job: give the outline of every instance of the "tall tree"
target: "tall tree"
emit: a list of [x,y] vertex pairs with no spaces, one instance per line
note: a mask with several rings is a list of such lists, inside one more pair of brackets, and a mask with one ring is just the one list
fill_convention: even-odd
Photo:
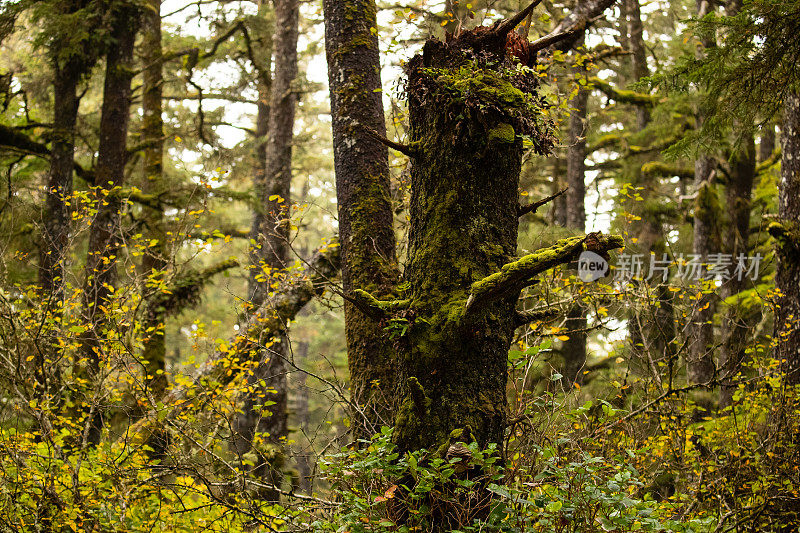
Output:
[[[694,208],[692,253],[705,265],[709,255],[719,250],[719,238],[717,234],[718,205],[713,181],[716,165],[712,156],[701,155],[695,160],[694,183],[696,196]],[[701,288],[706,275],[703,268],[697,281],[700,287],[701,294],[695,305],[691,318],[690,337],[688,361],[690,380],[694,383],[708,383],[714,376],[716,367],[714,360],[714,331],[713,326],[714,306],[711,296]],[[702,55],[706,49],[716,46],[715,39],[706,32],[701,38],[697,54]],[[713,10],[712,3],[707,0],[697,0],[697,14],[699,18],[705,17]],[[700,110],[696,118],[701,125],[704,119],[704,111]]]
[[[73,191],[73,180],[76,127],[80,99],[77,88],[84,77],[89,74],[97,60],[97,44],[92,37],[99,25],[97,13],[89,0],[72,0],[63,2],[44,2],[40,5],[45,31],[48,35],[48,57],[53,69],[53,117],[50,153],[50,165],[46,180],[38,277],[44,300],[44,311],[58,320],[62,312],[67,271],[66,261],[69,248],[72,223],[70,204]],[[53,364],[59,351],[57,339],[48,339],[50,349],[37,351],[35,358],[35,377],[38,387],[45,390],[50,389],[49,376],[59,366]],[[46,353],[52,353],[48,361]]]
[[[276,273],[287,269],[290,253],[289,232],[291,211],[292,145],[297,93],[293,87],[297,74],[297,48],[299,17],[299,2],[295,0],[274,0],[276,25],[273,42],[275,51],[275,73],[272,81],[263,174],[255,177],[259,208],[265,210],[265,217],[254,217],[253,236],[257,242],[255,255],[258,260],[250,266],[255,272],[268,273],[265,278],[255,278],[256,284],[251,289],[251,302],[257,308],[263,304]],[[267,444],[268,452],[258,452],[257,473],[269,482],[270,488],[264,491],[263,497],[271,502],[279,499],[285,459],[285,440],[288,435],[286,360],[289,356],[288,338],[285,331],[276,337],[269,349],[263,351],[257,366],[248,380],[252,392],[245,392],[243,414],[237,417],[234,426],[236,451],[242,454],[254,447],[254,439],[259,432]],[[263,120],[263,104],[259,104],[259,119]],[[262,409],[267,401],[270,405],[268,410]]]
[[48,32],[52,32],[48,46],[48,53],[53,70],[53,125],[50,155],[50,163],[45,192],[45,210],[43,218],[43,231],[40,254],[39,282],[51,305],[58,306],[63,299],[66,270],[65,255],[68,249],[71,225],[69,199],[73,191],[75,132],[79,106],[78,85],[90,71],[97,60],[95,44],[76,28],[81,27],[87,31],[87,24],[97,24],[97,16],[88,0],[70,0],[50,6],[42,6],[43,10],[51,8],[56,16],[45,19]]
[[[724,251],[736,262],[740,256],[745,256],[750,250],[748,243],[750,231],[751,199],[756,170],[756,152],[752,126],[738,120],[733,125],[733,134],[737,139],[738,146],[729,158],[730,170],[725,190],[726,209],[728,216],[725,228]],[[734,378],[741,369],[747,335],[750,325],[740,306],[732,303],[722,322],[722,342],[719,364],[723,372],[723,381],[720,388],[720,407],[730,405],[735,387]],[[743,290],[749,280],[735,276],[724,282],[721,289],[721,297],[726,300]],[[741,10],[742,4],[741,0],[731,0],[725,5],[726,16],[733,17]]]
[[[325,26],[325,41],[330,92],[339,230],[342,249],[342,275],[345,294],[349,296],[358,287],[380,298],[391,297],[398,277],[392,212],[387,148],[377,139],[386,133],[381,91],[379,51],[378,47],[376,9],[374,0],[324,0]],[[381,325],[370,319],[348,297],[345,302],[345,328],[353,401],[364,413],[353,413],[356,435],[369,436],[381,425],[391,425],[394,393],[394,343],[387,336]]]
[[[161,14],[161,0],[148,0],[142,12],[142,29],[141,58],[144,65],[142,91],[142,116],[141,139],[144,145],[142,167],[143,176],[142,193],[158,198],[166,189],[163,172],[164,148],[164,129],[162,99],[163,95],[163,64]],[[148,247],[142,259],[142,272],[150,282],[144,292],[145,308],[143,326],[146,336],[141,358],[144,366],[145,382],[156,397],[161,397],[167,381],[164,373],[166,360],[166,344],[164,325],[165,315],[162,303],[158,297],[162,292],[157,288],[163,280],[168,263],[167,238],[163,210],[159,205],[150,204],[142,206],[148,242],[155,244]]]
[[[112,7],[112,21],[111,40],[106,59],[106,67],[100,125],[100,140],[95,171],[94,191],[96,202],[95,214],[90,227],[85,272],[86,278],[83,296],[83,316],[88,329],[82,337],[83,355],[88,359],[89,375],[93,379],[99,376],[104,347],[105,329],[115,325],[109,319],[108,304],[117,280],[117,257],[122,237],[120,223],[122,200],[118,191],[125,179],[125,166],[127,159],[127,139],[131,100],[131,81],[133,77],[133,53],[138,24],[139,10],[130,2],[117,2]],[[99,406],[95,406],[96,412],[90,435],[90,442],[99,442],[102,420]]]

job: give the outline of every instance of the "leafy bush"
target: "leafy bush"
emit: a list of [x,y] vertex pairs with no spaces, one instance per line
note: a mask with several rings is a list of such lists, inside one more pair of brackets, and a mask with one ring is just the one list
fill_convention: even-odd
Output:
[[638,497],[644,485],[634,467],[603,457],[584,454],[581,460],[568,462],[557,454],[555,447],[538,447],[533,469],[516,471],[512,478],[502,467],[494,446],[481,451],[475,442],[464,446],[470,456],[463,465],[460,458],[446,460],[426,450],[400,455],[391,440],[392,430],[384,427],[371,441],[361,441],[362,446],[335,455],[323,464],[324,472],[341,506],[330,516],[313,524],[316,531],[363,532],[399,531],[429,531],[444,509],[452,516],[472,517],[472,523],[459,523],[451,531],[514,532],[600,532],[655,531],[696,532],[708,530],[709,520],[682,520],[673,516],[675,509],[669,505]]

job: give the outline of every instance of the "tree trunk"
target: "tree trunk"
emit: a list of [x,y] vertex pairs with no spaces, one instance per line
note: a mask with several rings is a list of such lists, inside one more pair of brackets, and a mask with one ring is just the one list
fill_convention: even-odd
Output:
[[[567,156],[567,184],[569,188],[566,194],[566,226],[582,233],[585,229],[586,217],[585,204],[586,117],[589,93],[588,89],[580,89],[571,102],[572,110],[569,121]],[[564,360],[563,375],[563,385],[567,392],[573,390],[575,383],[582,383],[582,370],[586,361],[587,334],[585,330],[587,326],[586,313],[579,302],[569,310],[565,325],[569,339],[561,344],[561,353]]]
[[[113,189],[123,186],[127,153],[127,138],[131,99],[131,90],[133,50],[138,23],[138,14],[130,6],[123,6],[116,15],[111,36],[114,41],[108,51],[101,113],[98,155],[95,176],[96,213],[90,227],[86,266],[86,281],[83,296],[83,317],[88,329],[82,336],[82,353],[88,359],[89,378],[96,378],[99,374],[104,349],[103,340],[106,336],[105,328],[115,326],[102,307],[107,305],[117,279],[116,260],[121,238],[120,225],[121,198]],[[94,443],[99,441],[103,415],[98,407],[89,440]]]
[[775,125],[771,123],[763,126],[758,148],[758,163],[763,162],[770,158],[775,150],[776,142],[776,138]]
[[[299,428],[304,436],[310,439],[311,435],[309,401],[309,390],[307,386],[307,372],[300,371],[296,374],[295,387],[296,406],[295,411]],[[313,467],[313,450],[310,442],[300,446],[295,455],[298,471],[298,484],[301,491],[309,496],[313,493],[313,481],[312,477]],[[295,359],[299,368],[306,368],[310,362],[308,358],[309,342],[296,342]]]
[[[163,179],[163,167],[164,127],[162,115],[162,96],[163,74],[161,17],[160,12],[161,0],[148,0],[147,6],[142,12],[142,61],[144,65],[142,96],[142,127],[141,136],[144,144],[142,193],[158,197],[166,188]],[[167,384],[167,379],[164,373],[166,361],[165,326],[164,308],[155,297],[161,291],[144,288],[145,311],[142,325],[145,332],[144,347],[141,357],[145,373],[145,384],[157,399],[162,396]],[[163,280],[168,263],[167,235],[163,210],[144,205],[143,214],[146,220],[147,241],[156,243],[146,250],[142,260],[142,273],[153,282]]]
[[[562,227],[566,227],[567,218],[566,195],[562,194],[553,200],[550,216],[552,223]],[[552,162],[552,172],[553,180],[551,186],[551,194],[555,195],[566,186],[562,173],[563,163],[561,159],[556,152],[550,159]]]
[[[255,129],[256,133],[256,143],[254,157],[254,174],[253,185],[258,203],[253,215],[250,239],[256,244],[250,248],[250,267],[248,283],[248,301],[257,309],[264,302],[271,282],[270,265],[284,265],[287,255],[286,251],[275,230],[275,224],[280,221],[281,204],[274,200],[270,201],[269,197],[273,194],[270,190],[275,185],[270,183],[267,173],[267,150],[270,121],[270,109],[272,94],[272,59],[275,35],[262,35],[262,53],[264,65],[253,64],[258,78],[257,83],[258,99]],[[266,9],[267,1],[261,0],[259,4],[259,13],[263,18],[267,15],[261,12]],[[283,199],[284,209],[290,198],[287,191],[281,191],[286,195]],[[274,250],[272,244],[277,244],[278,248]],[[280,191],[274,193],[280,195]]]
[[[647,302],[631,310],[628,321],[631,342],[632,360],[641,371],[652,374],[654,380],[660,383],[661,377],[656,362],[671,361],[675,334],[672,298],[672,294],[662,280],[655,276],[648,280],[653,286],[654,303],[649,297]],[[632,182],[638,189],[643,201],[632,204],[631,211],[641,219],[631,223],[631,234],[636,240],[630,244],[634,253],[642,253],[646,262],[653,253],[659,262],[668,250],[665,242],[661,209],[662,198],[661,183],[656,175],[641,172],[641,166],[649,160],[649,155],[634,156],[635,167],[632,171]],[[650,75],[641,19],[640,4],[638,0],[625,0],[624,4],[627,12],[626,29],[631,56],[631,72],[635,83]],[[643,140],[642,133],[650,123],[649,107],[635,105],[636,119],[635,131],[640,134],[637,142],[648,145],[653,139]]]
[[[718,239],[715,234],[717,230],[716,225],[718,214],[716,193],[712,181],[715,162],[711,157],[701,155],[695,162],[695,171],[694,182],[696,194],[694,212],[692,252],[698,257],[701,263],[706,264],[709,254],[719,250]],[[713,347],[714,333],[713,326],[714,306],[710,295],[704,294],[696,301],[688,333],[690,337],[688,358],[689,378],[692,383],[707,383],[714,377],[716,370]],[[698,17],[704,16],[713,8],[707,0],[697,0]],[[714,40],[704,39],[702,43],[703,49],[715,46]],[[698,114],[698,126],[702,125],[703,115]],[[697,280],[698,285],[702,285],[702,280]]]
[[[501,444],[505,427],[507,356],[515,327],[515,308],[520,291],[539,272],[574,259],[591,241],[578,236],[516,261],[518,184],[522,152],[522,136],[530,137],[537,152],[548,153],[552,142],[549,126],[541,121],[536,76],[509,69],[515,58],[506,56],[504,25],[467,32],[447,44],[431,39],[407,65],[411,149],[413,153],[409,258],[405,274],[409,288],[404,300],[372,303],[377,309],[394,310],[393,319],[409,325],[398,340],[400,380],[398,397],[402,398],[395,424],[395,438],[401,451],[425,448],[445,455],[451,440],[477,441],[480,445]],[[594,238],[593,243],[602,241],[600,248],[618,246],[622,241]]]
[[[728,221],[725,241],[726,245],[725,253],[731,254],[734,265],[740,254],[746,256],[750,249],[748,244],[751,210],[751,198],[756,166],[754,137],[748,132],[739,153],[735,154],[731,160],[731,170],[726,189],[726,208],[728,215]],[[740,372],[748,332],[752,326],[737,305],[732,304],[727,314],[723,319],[723,343],[720,356],[720,366],[723,372],[720,394],[720,408],[730,405],[736,385],[733,378]],[[744,278],[732,277],[721,286],[721,297],[725,300],[737,294],[746,288],[748,280]]]
[[779,198],[778,221],[770,225],[769,229],[771,234],[776,237],[778,262],[776,276],[776,285],[780,293],[775,314],[774,337],[777,341],[776,350],[776,359],[784,362],[789,384],[800,384],[800,94],[794,92],[785,98],[781,136],[782,157],[781,179],[779,187]]
[[[275,274],[287,268],[290,253],[289,232],[291,209],[290,192],[292,173],[292,144],[297,94],[292,85],[297,75],[297,48],[299,17],[299,4],[297,0],[274,0],[276,27],[274,39],[275,53],[275,74],[271,89],[263,176],[255,177],[259,198],[259,208],[265,211],[265,217],[254,217],[254,221],[260,220],[262,226],[253,228],[257,243],[254,255],[257,261],[250,267],[264,277],[256,277],[251,297],[254,308],[260,307],[267,297],[269,286],[277,280]],[[244,396],[243,414],[236,417],[234,424],[234,440],[236,451],[240,454],[247,453],[251,448],[256,450],[258,461],[254,472],[275,489],[264,489],[261,497],[268,501],[279,501],[285,462],[285,440],[288,435],[287,414],[287,382],[285,361],[289,355],[289,338],[283,331],[262,355],[259,364],[247,380],[251,388]],[[253,441],[259,433],[266,444],[265,451]],[[262,120],[263,102],[259,107],[259,120]],[[267,410],[262,407],[265,401],[272,402]]]
[[[342,275],[345,294],[351,294],[355,288],[364,289],[379,297],[391,296],[398,277],[390,193],[387,148],[371,133],[386,136],[381,91],[379,53],[377,35],[371,31],[377,26],[375,0],[324,0],[325,24],[325,40],[331,101],[332,123],[340,238],[342,249]],[[391,425],[393,416],[394,358],[393,342],[387,338],[381,325],[371,320],[350,301],[345,301],[345,324],[352,399],[364,413],[353,413],[353,430],[357,437],[371,436],[380,425]]]
[[[647,63],[646,49],[644,45],[643,31],[643,27],[641,19],[639,0],[624,0],[628,18],[627,23],[629,42],[632,54],[633,75],[635,80],[638,81],[645,77],[649,76],[649,69]],[[641,131],[647,126],[650,120],[649,108],[643,106],[636,106],[637,126],[637,130]]]

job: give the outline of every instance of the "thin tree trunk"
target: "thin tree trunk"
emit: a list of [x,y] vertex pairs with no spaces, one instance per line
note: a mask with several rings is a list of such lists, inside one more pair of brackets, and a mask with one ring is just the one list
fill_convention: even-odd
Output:
[[[628,28],[629,40],[632,56],[633,75],[635,80],[638,81],[645,77],[649,76],[646,51],[644,44],[643,29],[641,18],[639,0],[625,0],[624,2],[628,17],[627,24]],[[643,130],[648,124],[650,120],[650,116],[649,109],[644,106],[636,106],[637,126],[638,131]]]
[[[309,390],[307,386],[307,373],[300,370],[297,374],[295,389],[296,399],[296,406],[295,411],[299,428],[302,434],[307,437],[311,436],[310,423],[309,398]],[[300,490],[306,494],[311,495],[313,491],[313,481],[312,477],[313,463],[311,443],[309,445],[300,447],[296,455],[296,461],[298,469],[298,482]],[[310,361],[308,360],[309,342],[297,342],[294,355],[299,368],[306,368]]]
[[[299,17],[299,2],[295,0],[274,0],[276,27],[274,39],[275,53],[275,74],[271,89],[264,171],[263,176],[257,176],[257,189],[259,196],[259,207],[265,211],[261,227],[255,228],[257,240],[256,254],[258,261],[250,267],[267,275],[262,279],[256,278],[251,302],[257,309],[265,301],[270,284],[276,280],[267,273],[276,273],[287,268],[290,253],[289,238],[289,222],[291,205],[290,192],[292,173],[292,145],[297,95],[292,86],[297,74],[297,48]],[[287,414],[287,382],[285,361],[289,355],[289,340],[284,331],[262,355],[259,364],[248,379],[252,391],[244,394],[243,414],[236,417],[234,425],[234,442],[237,453],[243,454],[252,449],[257,450],[258,462],[254,472],[276,489],[265,489],[261,495],[266,501],[279,501],[284,474],[286,439],[288,435]],[[266,444],[266,454],[253,441],[260,434]],[[265,411],[261,406],[266,400],[272,404]]]
[[[566,228],[567,218],[566,195],[562,194],[554,199],[552,203],[551,214],[551,220],[553,224]],[[564,188],[566,184],[562,176],[563,162],[556,152],[551,158],[553,171],[552,174],[551,194],[555,194]]]
[[[567,156],[567,184],[569,188],[566,194],[566,226],[582,233],[585,229],[586,218],[585,207],[586,122],[589,91],[581,88],[571,102],[572,110],[569,121]],[[587,324],[584,310],[580,304],[576,304],[569,311],[565,325],[569,339],[561,344],[561,353],[564,360],[563,383],[566,390],[571,392],[574,383],[582,383],[582,370],[586,361],[587,335],[585,331]]]
[[[147,6],[142,12],[142,61],[145,67],[143,74],[142,103],[143,118],[141,136],[145,146],[143,157],[143,175],[142,190],[144,194],[159,196],[165,189],[163,170],[164,127],[162,113],[163,64],[162,59],[161,0],[148,0]],[[167,379],[164,373],[166,364],[165,321],[164,308],[155,296],[161,291],[144,289],[145,309],[143,324],[145,335],[142,359],[145,372],[145,383],[156,398],[162,396],[167,384]],[[146,220],[147,240],[155,244],[147,249],[142,259],[142,273],[153,282],[163,280],[168,263],[167,235],[163,210],[144,205],[143,214]]]
[[[373,31],[377,25],[375,0],[324,0],[325,24],[325,40],[331,101],[333,139],[340,237],[342,249],[342,274],[345,293],[349,295],[357,288],[368,291],[377,297],[391,296],[398,276],[391,204],[387,148],[368,131],[385,136],[385,125],[381,91],[378,40]],[[359,437],[370,436],[382,425],[392,425],[395,377],[393,341],[389,340],[381,325],[371,320],[348,299],[345,303],[345,329],[353,401],[364,413],[353,413],[354,434]]]
[[[630,311],[628,322],[633,358],[638,368],[652,374],[657,382],[661,380],[661,375],[653,372],[659,368],[650,361],[671,360],[675,333],[672,300],[672,294],[662,280],[656,275],[647,280],[654,285],[655,302],[650,301]],[[642,201],[634,204],[630,209],[641,219],[631,224],[631,233],[635,238],[630,247],[637,253],[642,253],[648,262],[651,252],[659,262],[668,249],[664,240],[663,222],[658,207],[661,201],[661,184],[657,176],[641,173],[641,165],[648,161],[648,155],[635,157],[636,167],[633,172],[632,183],[639,188]],[[639,0],[625,0],[624,5],[627,12],[626,28],[631,56],[631,71],[634,82],[650,75],[644,39]],[[641,134],[650,123],[649,109],[644,106],[635,106],[636,118],[635,131]]]
[[786,97],[784,104],[781,132],[782,162],[778,213],[779,221],[770,226],[770,233],[776,237],[778,260],[776,278],[776,285],[781,295],[778,300],[774,323],[774,337],[777,343],[775,353],[778,360],[785,361],[784,366],[791,384],[800,384],[800,94],[795,92]]
[[758,162],[763,162],[770,158],[775,150],[776,142],[776,138],[775,125],[771,123],[763,126],[758,148]]
[[[108,51],[100,125],[100,138],[95,176],[96,213],[90,227],[86,266],[86,280],[83,297],[83,316],[88,329],[82,337],[82,352],[87,359],[90,379],[99,375],[107,327],[113,327],[114,323],[108,320],[107,311],[100,308],[107,305],[117,279],[116,262],[121,238],[120,225],[121,197],[112,190],[123,185],[127,155],[127,137],[131,98],[132,63],[134,44],[138,23],[138,14],[131,8],[125,6],[116,14],[115,25],[111,35],[115,42]],[[93,422],[89,441],[95,443],[99,441],[102,424],[102,414],[98,408]]]
[[[79,102],[77,87],[83,72],[80,66],[70,65],[60,69],[56,64],[54,86],[54,113],[51,146],[50,167],[47,178],[38,278],[42,290],[45,312],[60,321],[64,300],[64,287],[67,270],[65,263],[69,246],[71,223],[71,211],[69,205],[73,190],[73,180],[75,132]],[[58,341],[48,335],[46,342],[50,349],[35,352],[35,366],[34,373],[37,389],[44,393],[57,386],[53,381],[59,381],[58,366],[53,364],[58,358]],[[46,357],[47,352],[52,352],[51,358]]]
[[[718,238],[715,238],[717,214],[716,194],[712,180],[715,163],[711,157],[702,155],[695,162],[695,173],[694,182],[696,194],[693,230],[693,244],[692,251],[703,264],[707,263],[708,255],[718,250]],[[714,377],[716,369],[713,350],[714,332],[713,327],[714,303],[710,295],[704,294],[696,302],[691,318],[688,364],[689,368],[689,378],[692,383],[707,383]],[[697,0],[698,17],[703,17],[712,8],[707,0]],[[713,40],[703,39],[703,49],[715,46]],[[702,123],[703,117],[701,113],[698,117],[698,124]],[[698,285],[702,285],[702,280],[697,280]]]
[[[746,256],[750,249],[748,244],[751,210],[751,198],[756,166],[754,136],[748,133],[739,153],[732,158],[730,175],[726,187],[726,210],[729,216],[725,240],[726,248],[725,253],[730,254],[734,265],[740,254]],[[732,305],[723,321],[723,343],[720,355],[720,366],[723,371],[723,383],[720,390],[720,408],[730,405],[735,387],[734,377],[741,369],[747,333],[750,328],[747,319],[736,305]],[[723,283],[720,296],[725,300],[737,294],[746,287],[748,279],[733,277]]]

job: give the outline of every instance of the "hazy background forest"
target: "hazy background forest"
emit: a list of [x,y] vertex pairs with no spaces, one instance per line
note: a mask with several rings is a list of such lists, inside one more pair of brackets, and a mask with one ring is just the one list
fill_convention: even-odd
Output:
[[[800,529],[800,88],[800,2],[792,0],[624,0],[514,1],[255,0],[0,0],[0,531],[598,531],[791,532]],[[597,280],[586,269],[589,260],[610,268]]]

